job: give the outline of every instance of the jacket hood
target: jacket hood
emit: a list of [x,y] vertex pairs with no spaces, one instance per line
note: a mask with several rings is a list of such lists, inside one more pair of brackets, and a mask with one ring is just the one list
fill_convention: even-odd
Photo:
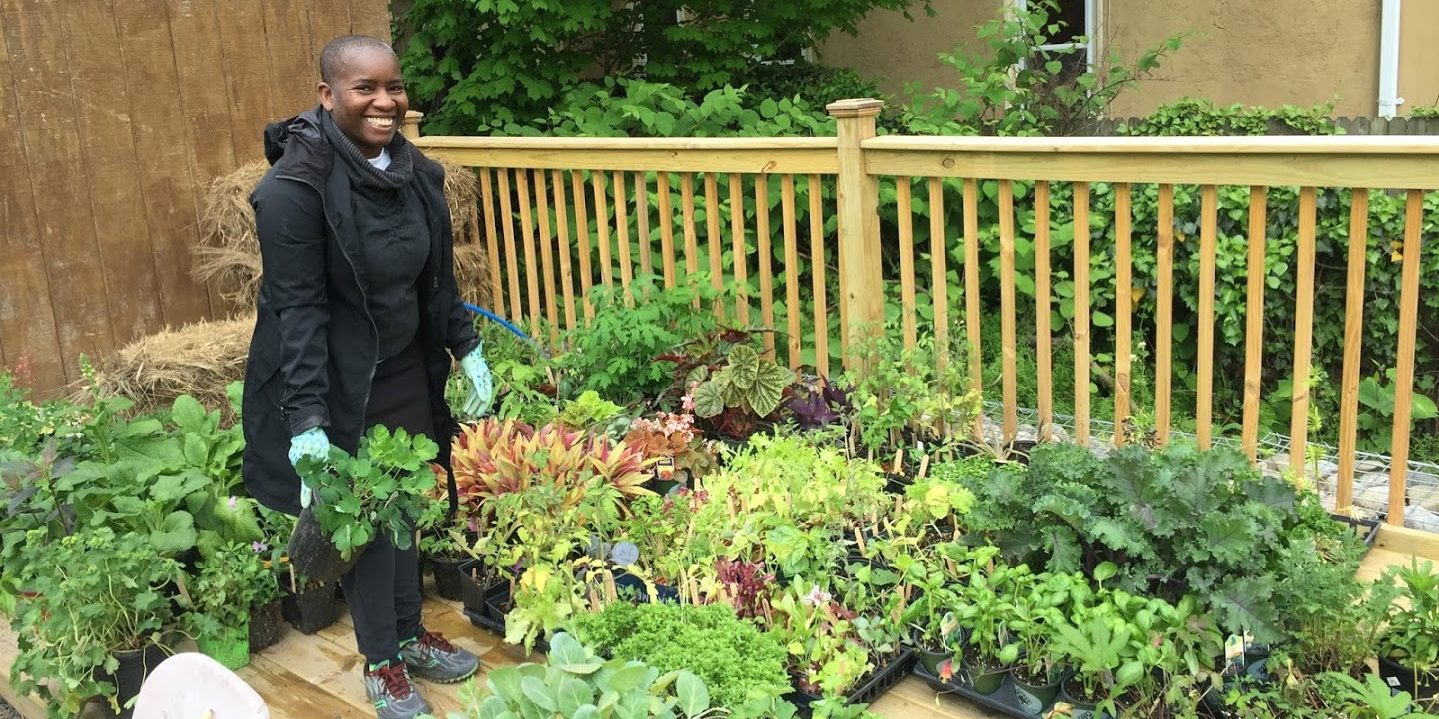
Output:
[[[311,109],[290,118],[269,124],[264,128],[263,143],[265,157],[271,166],[285,165],[285,174],[307,180],[318,188],[322,186],[333,164],[333,151],[321,125],[324,106],[317,105]],[[443,178],[444,170],[411,145],[415,170],[432,176]],[[396,132],[391,147],[409,143],[402,134]]]

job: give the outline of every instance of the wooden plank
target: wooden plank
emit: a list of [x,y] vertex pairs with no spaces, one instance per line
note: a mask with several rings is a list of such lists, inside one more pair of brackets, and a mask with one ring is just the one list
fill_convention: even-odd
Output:
[[653,274],[652,250],[652,240],[650,232],[650,219],[648,197],[648,185],[646,173],[642,172],[637,172],[635,177],[637,214],[641,273],[647,276]]
[[510,171],[505,168],[497,169],[499,182],[500,212],[499,220],[501,224],[504,240],[506,270],[509,283],[510,318],[515,322],[520,322],[523,316],[521,298],[519,266],[519,257],[515,240],[513,221],[513,202],[510,181]]
[[607,192],[605,188],[606,173],[594,172],[591,176],[597,233],[597,239],[601,280],[607,290],[613,290],[613,257],[610,239],[610,216]]
[[153,102],[151,96],[178,96],[179,85],[166,0],[137,0],[123,3],[124,12],[117,12],[126,82],[131,91],[130,115],[151,231],[151,245],[165,324],[176,325],[200,320],[212,311],[207,289],[191,277],[191,248],[195,245],[198,216],[195,179],[191,172],[191,147],[176,138],[187,138],[186,108],[178,103]]
[[351,0],[351,31],[357,34],[365,34],[380,38],[388,41],[391,37],[391,21],[388,2],[384,0]]
[[363,719],[375,715],[371,706],[368,711],[347,699],[331,693],[327,687],[313,685],[303,677],[292,672],[275,659],[263,655],[253,658],[249,664],[237,671],[237,675],[253,688],[265,700],[270,717],[277,719],[292,717],[324,717],[328,719]]
[[[311,72],[318,75],[318,57],[324,46],[331,40],[339,36],[352,32],[352,10],[350,0],[308,0],[310,26],[312,38],[312,59],[316,67]],[[360,11],[363,17],[369,9],[361,2]],[[380,0],[369,0],[371,5]]]
[[741,327],[747,327],[749,322],[749,298],[747,272],[747,251],[742,176],[738,174],[729,174],[729,184],[731,224],[732,259],[735,285],[737,289],[736,306],[737,323]]
[[1341,388],[1338,455],[1338,475],[1336,479],[1336,510],[1342,512],[1352,505],[1359,397],[1360,353],[1362,341],[1365,267],[1367,261],[1368,191],[1363,188],[1351,188],[1351,198],[1343,361]]
[[[232,130],[230,97],[227,88],[227,69],[221,43],[215,40],[221,36],[218,3],[197,4],[183,0],[168,0],[169,19],[180,88],[180,103],[184,107],[193,182],[191,186],[197,208],[203,208],[203,189],[215,178],[233,171],[237,166]],[[250,310],[250,306],[230,307],[220,295],[221,287],[207,287],[211,309],[217,315],[237,310]],[[158,290],[148,293],[158,303]],[[109,73],[113,75],[113,65],[108,60]],[[132,207],[128,214],[139,216]],[[119,236],[126,236],[125,232],[115,232]]]
[[1079,182],[1074,184],[1074,330],[1074,382],[1075,394],[1074,403],[1075,441],[1082,446],[1087,446],[1089,441],[1090,383],[1090,320],[1089,316],[1090,260],[1089,187],[1087,183]]
[[32,697],[19,694],[11,685],[10,681],[12,666],[18,655],[17,641],[9,622],[0,623],[0,697],[18,711],[21,716],[27,719],[41,719],[47,716],[45,707]]
[[623,172],[614,172],[611,181],[611,187],[614,193],[614,203],[616,214],[618,257],[621,273],[621,285],[623,289],[626,303],[632,303],[633,299],[630,293],[634,273],[631,252],[629,225],[627,184]]
[[[90,203],[75,191],[88,185],[76,107],[80,99],[72,93],[72,69],[67,57],[65,34],[58,4],[41,0],[6,0],[0,7],[0,24],[5,32],[19,117],[18,129],[27,166],[8,180],[29,184],[36,221],[35,234],[16,240],[43,245],[44,264],[39,270],[47,274],[53,312],[59,336],[61,361],[67,364],[83,352],[94,358],[115,349],[115,338],[108,318],[109,306],[104,268],[96,261],[99,251]],[[78,373],[67,366],[65,379],[77,379]]]
[[1262,374],[1263,323],[1263,298],[1265,279],[1265,259],[1267,188],[1261,185],[1251,186],[1250,195],[1247,278],[1246,348],[1242,437],[1243,449],[1252,461],[1257,461],[1259,411]]
[[[264,21],[264,37],[267,48],[271,90],[274,101],[281,112],[292,112],[314,102],[317,66],[311,59],[311,36],[306,2],[268,2],[259,3]],[[252,48],[256,38],[251,38]]]
[[688,274],[693,275],[699,271],[699,256],[695,210],[694,177],[692,173],[682,173],[681,178],[681,196],[683,231],[685,247],[685,265]]
[[586,206],[583,172],[576,170],[571,172],[571,187],[574,200],[576,231],[578,246],[578,267],[580,275],[580,288],[586,326],[593,319],[595,311],[590,296],[590,290],[593,279],[589,238],[589,218]]
[[1036,284],[1036,327],[1038,440],[1047,441],[1051,436],[1053,421],[1052,396],[1053,392],[1051,306],[1051,288],[1050,187],[1048,182],[1040,181],[1035,184],[1035,262]]
[[1161,444],[1167,442],[1170,426],[1171,389],[1172,325],[1174,232],[1173,215],[1173,186],[1162,183],[1158,189],[1159,206],[1158,211],[1157,306],[1156,323],[1155,428],[1157,441]]
[[554,269],[554,255],[550,222],[549,193],[544,170],[534,170],[535,195],[537,206],[541,263],[547,322],[550,326],[551,342],[557,344],[559,337],[559,311]]
[[[131,101],[126,87],[116,87],[114,59],[120,55],[120,43],[111,2],[60,4],[71,73],[69,95],[77,99],[113,95],[115,103],[75,102],[81,162],[89,181],[84,191],[93,219],[93,233],[98,245],[97,263],[104,284],[90,289],[103,292],[109,311],[109,324],[118,346],[160,329],[163,324],[153,258],[149,251],[150,228],[143,208],[146,202],[135,179],[140,170],[129,124],[115,114],[113,107],[128,107]],[[207,103],[192,97],[197,114]],[[223,83],[218,108],[224,110]],[[186,95],[183,83],[179,90]]]
[[1201,233],[1200,252],[1198,352],[1196,411],[1196,440],[1201,449],[1208,449],[1211,443],[1214,346],[1214,307],[1217,219],[1217,187],[1206,184],[1201,190]]
[[829,377],[829,337],[826,283],[828,268],[825,261],[824,242],[824,226],[821,179],[819,175],[813,174],[808,177],[807,188],[810,217],[810,241],[814,310],[814,325],[816,368],[821,376]]
[[1413,556],[1439,561],[1439,534],[1404,527],[1390,523],[1380,525],[1375,547],[1404,555]]
[[789,365],[791,369],[797,369],[802,365],[801,326],[801,317],[798,246],[796,223],[795,188],[794,175],[787,174],[782,176],[782,214],[784,226],[785,268],[783,275],[786,293],[785,313],[788,327],[788,343]]
[[1316,252],[1316,193],[1314,187],[1304,187],[1300,189],[1299,204],[1297,268],[1294,368],[1292,379],[1292,412],[1290,430],[1290,467],[1301,472],[1305,461],[1305,447],[1308,428],[1309,386],[1312,346],[1314,287]]
[[772,241],[770,233],[770,214],[768,184],[768,175],[761,173],[755,179],[757,255],[759,278],[759,289],[762,321],[767,330],[764,334],[764,349],[768,356],[773,358],[775,353],[775,342],[773,330],[775,326],[773,300],[772,249]]
[[515,173],[518,192],[521,231],[525,257],[525,270],[528,294],[528,305],[531,334],[539,334],[542,314],[538,263],[536,257],[535,230],[530,192],[529,170],[516,169]]
[[562,292],[564,300],[565,330],[573,330],[578,327],[574,291],[575,284],[571,267],[571,251],[569,234],[568,202],[566,195],[562,170],[553,170],[551,174],[552,185],[555,193],[556,227],[558,238],[558,262]]
[[950,351],[949,340],[946,257],[947,251],[947,240],[945,233],[943,187],[940,178],[928,178],[930,226],[931,284],[931,295],[937,357],[937,369],[941,377],[946,369]]
[[[978,217],[978,185],[974,177],[964,178],[963,194],[964,204],[963,213],[965,252],[964,270],[965,288],[966,326],[969,346],[968,351],[971,385],[974,391],[982,396],[983,391],[980,337]],[[977,440],[983,436],[983,416],[981,412],[974,420],[973,435]]]
[[[718,291],[722,290],[724,282],[722,252],[722,240],[720,226],[720,202],[718,196],[718,181],[716,173],[706,173],[704,177],[704,189],[707,241],[711,286]],[[723,323],[726,315],[724,303],[717,300],[714,309],[718,322]]]
[[669,173],[662,172],[657,175],[657,189],[659,208],[659,216],[661,239],[661,258],[665,288],[675,287],[677,278],[674,238],[674,220]]
[[1119,183],[1115,185],[1116,287],[1115,330],[1115,346],[1114,443],[1117,447],[1125,442],[1131,395],[1132,284],[1131,189],[1127,183]]
[[549,169],[580,169],[649,172],[705,172],[745,174],[772,173],[812,173],[833,174],[839,171],[834,138],[637,138],[638,144],[612,138],[484,138],[431,136],[416,142],[428,154],[466,165],[497,167],[519,165]]
[[[67,380],[49,280],[46,271],[45,245],[39,238],[36,198],[30,181],[10,181],[0,186],[0,222],[8,230],[0,234],[0,268],[4,271],[5,282],[0,285],[0,345],[5,348],[4,361],[6,366],[16,373],[18,382],[50,393],[64,385]],[[0,136],[0,171],[7,178],[27,178],[31,172],[17,81],[13,68],[7,33],[0,31],[0,75],[8,84],[0,96],[0,119],[16,130]],[[28,69],[31,61],[22,55],[21,62]]]
[[1391,468],[1387,520],[1388,524],[1401,525],[1403,521],[1409,447],[1414,371],[1423,217],[1423,192],[1412,189],[1407,195],[1399,320],[1399,343],[1394,385],[1395,390],[1391,458]]
[[[263,143],[263,130],[266,124],[294,114],[302,108],[282,105],[271,89],[271,81],[264,44],[265,22],[260,3],[234,3],[225,5],[222,12],[217,3],[206,3],[213,6],[217,15],[219,35],[211,40],[219,45],[224,62],[223,71],[229,102],[228,109],[233,149],[237,162],[264,162]],[[309,71],[303,76],[310,79],[312,87],[318,80],[318,68]]]
[[495,311],[501,314],[505,314],[505,290],[501,272],[500,254],[495,221],[494,198],[494,189],[492,185],[490,168],[478,168],[482,207],[485,224],[485,239],[489,264],[492,297],[490,301]]
[[1017,379],[1015,269],[1015,230],[1013,184],[1009,181],[999,181],[999,228],[1000,240],[1001,330],[1003,421],[1002,428],[1004,441],[1007,446],[1014,441],[1017,431]]
[[897,206],[899,233],[900,278],[901,290],[901,313],[904,347],[909,350],[917,345],[917,307],[915,281],[912,194],[912,177],[896,177]]

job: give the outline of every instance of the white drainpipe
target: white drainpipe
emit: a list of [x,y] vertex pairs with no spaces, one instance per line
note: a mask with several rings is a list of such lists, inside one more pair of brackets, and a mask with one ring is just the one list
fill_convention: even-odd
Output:
[[1401,0],[1383,0],[1382,10],[1378,109],[1378,116],[1384,118],[1392,118],[1396,116],[1398,107],[1404,100],[1398,97],[1399,38],[1400,34]]

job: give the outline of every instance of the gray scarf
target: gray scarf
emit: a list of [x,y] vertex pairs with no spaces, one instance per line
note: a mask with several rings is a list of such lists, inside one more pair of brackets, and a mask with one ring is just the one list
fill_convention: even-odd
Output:
[[413,161],[410,144],[403,136],[397,133],[386,149],[390,153],[391,162],[387,169],[382,170],[372,165],[352,140],[339,129],[329,112],[321,112],[323,130],[337,154],[347,165],[352,183],[365,188],[391,190],[400,189],[410,182],[413,172]]

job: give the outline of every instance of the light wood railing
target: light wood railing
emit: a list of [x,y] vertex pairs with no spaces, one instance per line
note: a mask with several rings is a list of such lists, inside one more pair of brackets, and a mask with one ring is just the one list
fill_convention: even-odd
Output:
[[[1173,417],[1174,186],[1199,186],[1201,198],[1195,384],[1195,434],[1202,447],[1214,441],[1215,301],[1218,187],[1249,187],[1247,272],[1241,444],[1251,458],[1257,457],[1265,299],[1264,272],[1269,187],[1298,187],[1297,275],[1292,357],[1292,377],[1290,466],[1305,462],[1314,311],[1317,188],[1351,188],[1336,508],[1347,508],[1353,500],[1370,190],[1401,191],[1405,199],[1388,521],[1402,524],[1414,380],[1424,191],[1439,189],[1439,138],[1357,137],[1153,138],[1006,138],[875,136],[876,100],[845,100],[828,106],[839,128],[835,138],[650,139],[418,137],[413,121],[406,130],[426,152],[476,169],[481,180],[483,229],[497,309],[551,334],[582,325],[594,312],[586,297],[595,286],[628,286],[637,276],[655,273],[672,287],[681,274],[706,269],[715,285],[730,280],[745,288],[756,275],[757,297],[741,296],[735,307],[715,310],[737,322],[776,328],[786,341],[779,357],[829,375],[832,352],[850,365],[851,332],[885,320],[887,282],[897,282],[901,333],[909,347],[924,330],[945,348],[953,317],[962,315],[972,383],[981,390],[981,233],[980,183],[997,182],[1003,419],[1006,439],[1018,431],[1015,353],[1019,341],[1016,242],[1033,242],[1034,343],[1037,361],[1038,419],[1042,434],[1054,424],[1053,356],[1055,292],[1052,248],[1058,223],[1072,221],[1073,243],[1065,263],[1072,279],[1073,388],[1075,441],[1091,440],[1090,191],[1101,182],[1114,192],[1113,442],[1123,444],[1133,408],[1131,387],[1133,251],[1136,242],[1155,246],[1154,423],[1158,441],[1167,440]],[[1134,237],[1133,193],[1157,185],[1157,232]],[[915,201],[928,209],[929,267],[915,265]],[[952,243],[962,243],[962,297],[949,298],[947,265]],[[897,237],[881,237],[881,189],[893,186]],[[1016,227],[1016,186],[1032,201],[1032,230]],[[1051,193],[1072,197],[1072,218],[1051,218]],[[962,227],[947,227],[942,206],[962,202]]]

